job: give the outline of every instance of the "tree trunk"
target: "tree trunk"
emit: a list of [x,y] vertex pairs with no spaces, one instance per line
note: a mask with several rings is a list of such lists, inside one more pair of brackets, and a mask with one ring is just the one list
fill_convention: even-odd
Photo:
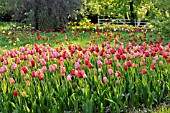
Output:
[[130,17],[131,25],[135,26],[135,24],[134,20],[135,20],[134,7],[133,6],[134,0],[131,1],[130,3],[129,1],[130,5],[129,3],[130,7]]
[[39,30],[39,23],[38,20],[39,22],[38,17],[38,10],[39,10],[38,6],[39,8],[38,4],[39,4],[38,0],[35,0],[35,4],[33,5],[35,5],[34,12],[34,18],[35,30]]

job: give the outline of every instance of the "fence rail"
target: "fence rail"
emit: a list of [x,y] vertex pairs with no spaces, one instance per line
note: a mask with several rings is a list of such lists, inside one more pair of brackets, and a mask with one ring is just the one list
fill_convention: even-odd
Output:
[[[99,25],[105,22],[109,25],[111,24],[122,25],[130,25],[131,23],[132,22],[128,19],[102,19],[98,18],[98,25]],[[148,25],[148,20],[143,20],[139,21],[140,20],[134,22],[135,26],[142,27],[144,26],[145,27],[149,26]]]

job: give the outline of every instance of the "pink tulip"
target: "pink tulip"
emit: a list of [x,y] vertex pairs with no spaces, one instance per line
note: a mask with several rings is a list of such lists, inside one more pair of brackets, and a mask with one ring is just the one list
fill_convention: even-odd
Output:
[[99,67],[98,72],[101,73],[102,71],[101,67],[100,69]]
[[108,69],[108,71],[109,75],[113,75],[113,73],[114,73],[112,69]]
[[10,78],[10,84],[15,84],[15,80],[12,78]]
[[50,72],[54,72],[55,70],[55,69],[52,64],[51,66],[50,64],[49,68]]
[[156,65],[154,64],[156,64],[156,60],[152,60],[152,64]]
[[163,62],[161,61],[159,61],[159,65],[162,66],[163,64]]
[[146,69],[142,69],[140,73],[142,74],[146,74],[147,72],[147,70]]
[[110,54],[106,54],[106,58],[110,59],[108,58],[110,58]]
[[98,56],[98,60],[102,61],[100,60],[102,60],[101,56]]
[[118,61],[116,65],[119,69],[121,65]]
[[154,57],[155,60],[159,60],[159,57],[157,56]]
[[8,65],[8,60],[7,59],[3,61],[3,65]]
[[108,81],[107,77],[103,77],[103,82],[105,83],[109,82]]
[[16,64],[20,64],[20,59],[18,58],[15,59]]
[[16,64],[12,64],[11,66],[11,70],[17,70],[17,65]]
[[69,74],[66,79],[67,81],[71,81],[72,76]]
[[102,66],[102,63],[99,59],[97,62],[98,66]]
[[108,61],[105,57],[104,62],[104,64],[108,64]]
[[46,62],[43,58],[41,61],[41,65],[44,66],[46,66]]
[[78,69],[80,69],[80,65],[79,62],[76,62],[75,64],[75,68]]
[[4,64],[0,69],[0,73],[2,73],[7,72],[7,68]]
[[46,73],[44,72],[47,71],[47,67],[45,66],[43,66],[41,70],[42,73]]
[[60,68],[60,72],[63,73],[67,72],[66,71],[65,67],[61,66]]
[[117,57],[115,55],[114,57],[114,61],[117,61]]
[[83,78],[87,78],[87,75],[85,74],[83,74]]

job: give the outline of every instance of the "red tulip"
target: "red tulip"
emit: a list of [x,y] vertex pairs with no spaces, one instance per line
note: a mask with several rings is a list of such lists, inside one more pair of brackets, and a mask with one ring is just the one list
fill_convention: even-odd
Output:
[[35,67],[35,61],[33,59],[31,62],[32,67]]
[[73,68],[71,71],[71,75],[75,75],[75,70]]
[[120,71],[116,72],[116,75],[121,78],[122,78],[122,76],[120,72],[118,72]]
[[127,61],[126,63],[125,61],[125,65],[129,67],[133,65],[132,64],[131,61]]
[[36,75],[35,71],[32,71],[31,76],[33,77],[37,76]]
[[29,72],[28,71],[28,68],[25,66],[24,66],[20,69],[25,73]]
[[153,70],[157,69],[156,68],[154,64],[151,64],[151,69]]
[[149,57],[150,55],[150,53],[148,52],[143,53],[145,54],[145,57]]
[[16,90],[14,90],[13,93],[14,96],[17,96],[18,95],[18,91]]
[[93,66],[89,61],[88,66],[89,69],[93,68]]
[[124,70],[127,70],[128,68],[128,66],[126,65],[124,65]]
[[89,64],[89,60],[85,59],[84,62],[87,66]]

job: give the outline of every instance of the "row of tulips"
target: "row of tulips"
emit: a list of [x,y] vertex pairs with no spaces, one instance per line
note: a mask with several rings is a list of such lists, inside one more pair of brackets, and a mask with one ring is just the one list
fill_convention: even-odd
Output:
[[151,108],[163,101],[168,101],[170,98],[170,74],[169,70],[170,64],[170,43],[164,46],[160,43],[154,43],[148,44],[144,42],[140,45],[129,42],[127,43],[115,41],[107,41],[107,40],[100,45],[91,43],[84,48],[79,45],[71,44],[65,48],[61,46],[54,49],[48,45],[36,44],[23,46],[18,49],[4,50],[0,57],[0,111],[5,112],[57,112],[72,111],[77,112],[81,111],[85,113],[100,112],[127,112],[128,109],[134,107],[146,107]]

